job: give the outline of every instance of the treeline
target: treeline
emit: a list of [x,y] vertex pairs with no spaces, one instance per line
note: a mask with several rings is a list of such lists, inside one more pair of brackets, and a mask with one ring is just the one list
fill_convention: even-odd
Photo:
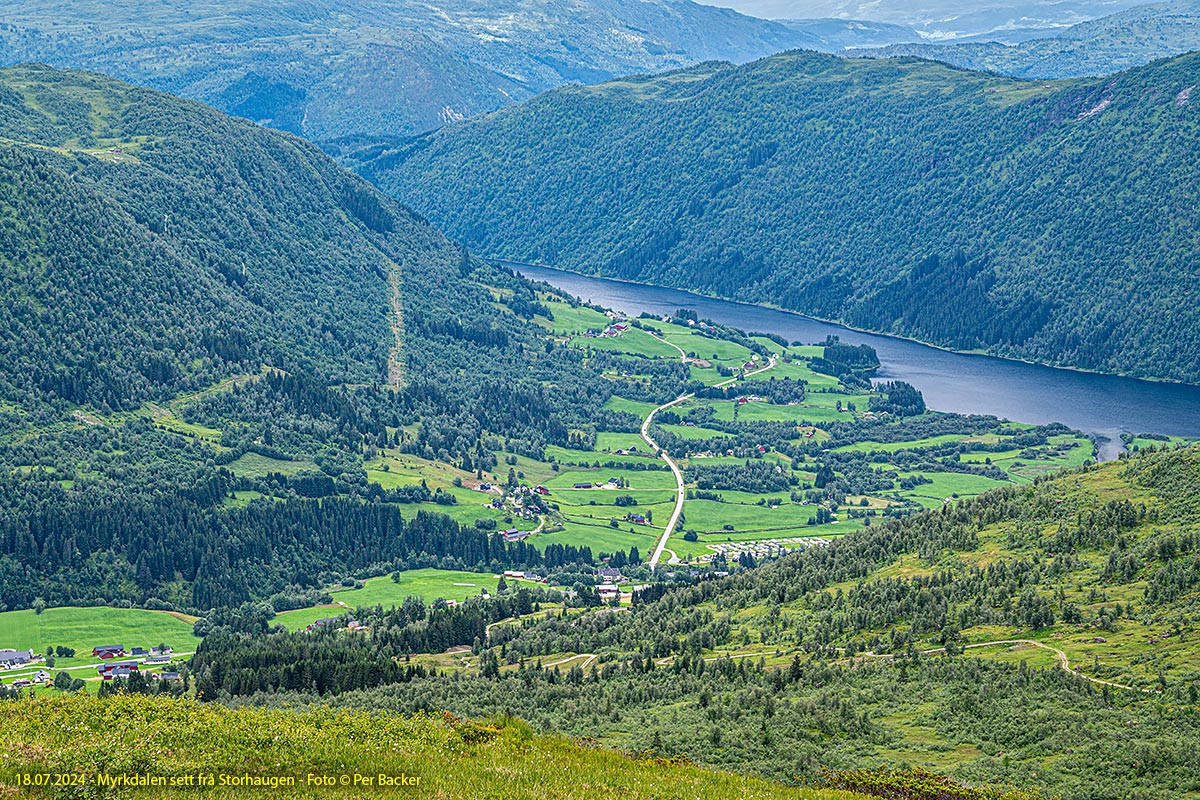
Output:
[[723,399],[730,400],[753,394],[764,398],[774,404],[783,405],[790,403],[798,403],[805,398],[805,382],[787,377],[780,379],[773,376],[766,380],[756,380],[736,383],[723,388],[706,386],[698,387],[694,393],[696,397],[703,399]]
[[485,570],[527,567],[531,569],[593,564],[593,554],[585,547],[554,545],[541,552],[525,542],[510,543],[488,532],[461,526],[449,517],[422,511],[406,519],[398,506],[343,497],[254,502],[244,508],[209,508],[225,491],[219,480],[206,497],[166,493],[150,498],[76,494],[51,481],[37,483],[0,478],[0,493],[17,511],[0,521],[0,577],[5,587],[4,602],[11,608],[28,607],[36,597],[51,605],[95,605],[117,600],[156,607],[202,610],[268,597],[285,590],[321,589],[335,578],[368,569],[402,569],[426,565]]
[[813,371],[837,377],[849,385],[870,386],[867,376],[879,368],[880,364],[876,351],[867,344],[855,346],[840,342],[836,336],[829,336],[824,344],[823,356],[810,359],[809,366]]
[[415,653],[439,653],[456,646],[476,646],[487,637],[487,626],[500,620],[532,613],[542,601],[559,597],[541,589],[522,588],[507,595],[484,600],[476,599],[454,606],[439,602],[428,608],[420,599],[409,596],[401,606],[385,611],[379,607],[354,611],[354,620],[364,627],[356,629],[347,628],[348,615],[310,631],[290,632],[282,630],[256,635],[221,629],[206,636],[190,663],[199,700],[214,700],[265,693],[289,691],[312,692],[322,696],[423,679],[434,674],[421,665],[407,666],[408,657]]
[[917,416],[924,413],[926,409],[922,393],[910,384],[900,381],[881,383],[877,388],[877,393],[872,394],[869,401],[869,410],[878,413],[888,413],[900,416]]

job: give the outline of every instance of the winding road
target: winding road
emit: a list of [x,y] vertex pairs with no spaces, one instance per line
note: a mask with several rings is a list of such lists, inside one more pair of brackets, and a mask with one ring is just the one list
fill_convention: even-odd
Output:
[[[1026,645],[1040,648],[1053,652],[1056,656],[1060,667],[1065,671],[1082,678],[1095,684],[1132,691],[1136,691],[1149,694],[1158,692],[1152,689],[1136,687],[1104,680],[1086,675],[1071,667],[1067,654],[1060,649],[1036,640],[1026,639],[1008,639],[967,644],[962,646],[963,650],[999,646]],[[865,653],[861,655],[869,658],[894,659],[896,654],[883,654]],[[945,652],[946,647],[920,651],[922,655],[932,655]]]
[[[688,393],[657,407],[648,414],[641,427],[641,437],[668,465],[676,478],[676,500],[672,514],[657,545],[649,563],[651,570],[655,571],[662,558],[670,536],[682,514],[686,494],[686,490],[682,472],[674,459],[656,443],[650,434],[649,429],[654,417],[660,412],[691,399],[695,395]],[[744,374],[743,378],[758,374],[773,368],[777,363],[775,355],[771,355],[766,366]],[[737,382],[737,377],[715,384],[715,388],[723,388]],[[687,354],[678,346],[660,337],[661,341],[679,350],[682,359],[687,359]],[[673,553],[669,563],[679,563],[678,557]]]

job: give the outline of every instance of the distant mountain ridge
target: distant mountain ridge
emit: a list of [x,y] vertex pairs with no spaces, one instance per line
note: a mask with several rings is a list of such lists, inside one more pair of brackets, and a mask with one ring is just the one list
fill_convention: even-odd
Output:
[[902,30],[881,36],[881,26],[821,28],[817,32],[682,0],[548,0],[544,2],[457,0],[437,6],[410,0],[366,0],[349,4],[338,0],[231,3],[227,0],[208,0],[179,7],[159,0],[145,0],[102,6],[92,0],[73,0],[53,7],[23,0],[0,9],[0,64],[38,61],[61,67],[90,69],[211,104],[221,110],[319,141],[357,134],[402,134],[426,131],[458,118],[493,110],[568,82],[594,83],[620,75],[677,68],[709,60],[748,61],[792,48],[837,49],[852,45],[876,46],[910,38]]
[[1140,4],[1138,0],[790,0],[708,0],[751,15],[772,19],[806,16],[845,19],[863,19],[906,26],[920,32],[923,39],[964,41],[989,36],[998,41],[1013,42],[1050,35],[1071,25],[1126,10]]
[[1042,38],[1013,45],[989,42],[942,44],[924,42],[896,43],[868,53],[882,57],[908,55],[936,60],[964,68],[990,71],[1017,77],[1049,79],[1105,75],[1160,59],[1200,49],[1200,3],[1195,0],[1172,0],[1168,2],[1150,4],[1073,26],[1051,38]]
[[910,59],[867,60],[794,52],[740,67],[711,64],[666,75],[558,90],[525,104],[397,145],[362,150],[361,172],[469,245],[486,254],[762,302],[942,345],[1101,371],[1189,381],[1200,380],[1200,305],[1194,257],[1197,247],[1196,167],[1189,155],[1200,132],[1192,91],[1200,82],[1200,55],[1186,56],[1088,82],[1031,83]]

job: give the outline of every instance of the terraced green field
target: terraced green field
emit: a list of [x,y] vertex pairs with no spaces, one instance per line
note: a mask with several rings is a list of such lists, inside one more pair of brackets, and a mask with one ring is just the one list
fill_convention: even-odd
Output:
[[[462,601],[482,593],[495,594],[500,575],[428,568],[403,571],[397,583],[389,575],[368,579],[362,589],[347,589],[331,592],[334,603],[330,605],[284,612],[275,616],[275,622],[285,625],[289,630],[298,630],[318,620],[346,614],[357,608],[379,606],[386,609],[398,606],[408,597],[418,597],[428,604],[440,599]],[[525,583],[509,578],[507,583]]]
[[[94,663],[93,648],[101,645],[120,644],[129,649],[136,646],[147,648],[165,643],[179,652],[192,652],[199,641],[191,634],[194,618],[158,611],[101,607],[83,608],[64,607],[47,609],[40,615],[31,610],[16,611],[0,613],[0,647],[21,650],[30,649],[43,655],[48,647],[65,647],[77,650],[75,658],[56,659],[56,667],[68,667]],[[6,677],[20,673],[0,673]]]

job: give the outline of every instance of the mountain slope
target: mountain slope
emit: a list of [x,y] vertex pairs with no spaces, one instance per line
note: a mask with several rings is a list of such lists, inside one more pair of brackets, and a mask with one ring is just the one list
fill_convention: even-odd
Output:
[[[93,75],[21,66],[0,71],[0,157],[7,235],[0,253],[6,303],[0,318],[4,341],[24,343],[2,355],[7,388],[29,397],[42,392],[73,402],[119,409],[208,385],[231,374],[256,370],[263,365],[314,372],[333,382],[380,382],[386,374],[389,351],[398,344],[390,332],[388,283],[407,237],[424,226],[394,208],[385,208],[369,187],[346,175],[311,145],[292,137],[263,135],[260,129],[195,104]],[[437,257],[429,233],[424,256]]]
[[661,76],[551,92],[531,102],[396,146],[363,149],[361,172],[474,248],[493,255],[763,302],[944,345],[1090,369],[1183,380],[1200,380],[1200,330],[1192,254],[1196,247],[1195,164],[1187,155],[1198,132],[1191,88],[1200,82],[1200,56],[1187,56],[1133,70],[1103,81],[1050,84],[1025,83],[914,60],[850,60],[793,52],[741,67],[709,65]]
[[1051,79],[1105,75],[1200,48],[1200,3],[1195,0],[1172,0],[1168,2],[1149,4],[1073,26],[1053,37],[1009,45],[993,41],[965,44],[908,43],[887,46],[870,54],[882,56],[908,55],[937,60],[960,67],[1034,79]]
[[342,3],[337,0],[235,3],[211,0],[182,7],[155,0],[104,6],[91,0],[73,0],[49,10],[43,3],[8,3],[0,15],[0,63],[39,61],[57,66],[92,69],[206,102],[223,110],[321,141],[348,135],[420,132],[460,117],[492,110],[566,82],[594,82],[623,74],[675,68],[713,59],[742,62],[795,47],[821,47],[822,38],[804,31],[681,0],[603,0],[539,2],[459,0],[437,7],[413,1]]

